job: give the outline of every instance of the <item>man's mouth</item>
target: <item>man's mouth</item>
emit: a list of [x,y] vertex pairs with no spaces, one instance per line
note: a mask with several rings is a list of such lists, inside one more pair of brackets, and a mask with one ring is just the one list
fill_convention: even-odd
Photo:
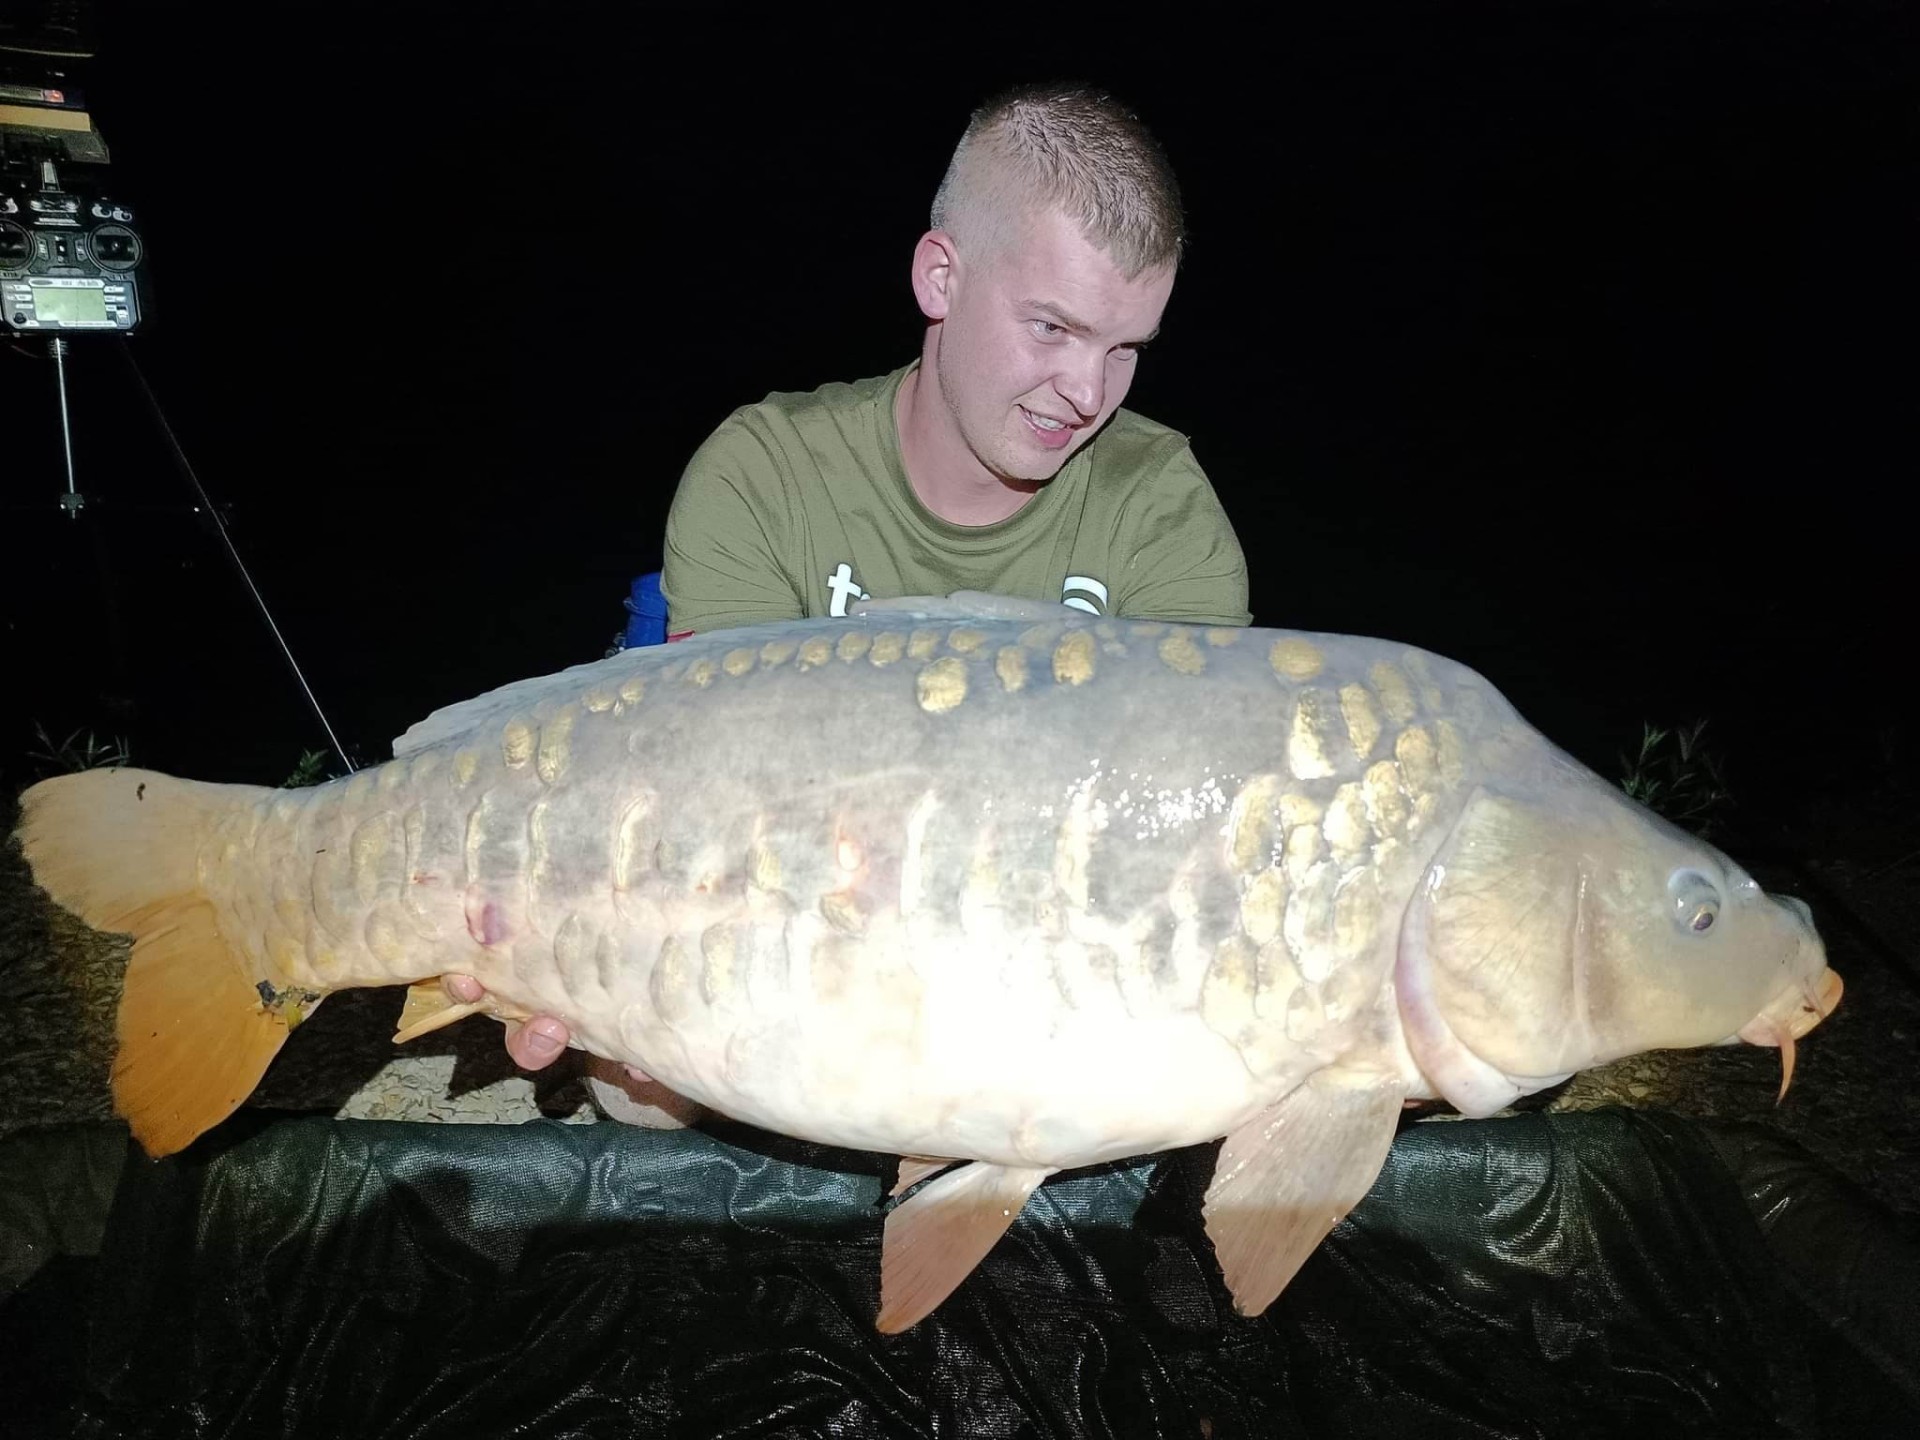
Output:
[[1070,423],[1053,418],[1039,415],[1021,405],[1020,412],[1040,442],[1050,448],[1059,448],[1071,442],[1077,427]]

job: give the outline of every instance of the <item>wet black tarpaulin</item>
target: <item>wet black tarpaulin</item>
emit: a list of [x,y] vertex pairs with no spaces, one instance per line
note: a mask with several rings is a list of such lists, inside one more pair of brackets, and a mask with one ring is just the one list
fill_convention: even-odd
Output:
[[1660,1113],[1607,1111],[1407,1125],[1374,1189],[1262,1318],[1235,1316],[1199,1221],[1213,1145],[1055,1178],[966,1284],[928,1319],[899,1337],[873,1331],[888,1161],[722,1126],[710,1134],[543,1122],[507,1127],[342,1121],[247,1112],[178,1157],[127,1160],[98,1259],[27,1287],[5,1307],[9,1334],[37,1304],[71,1329],[67,1380],[36,1389],[37,1433],[100,1436],[900,1436],[1797,1436],[1900,1433],[1915,1419],[1915,1250],[1910,1229],[1760,1129],[1705,1127]]

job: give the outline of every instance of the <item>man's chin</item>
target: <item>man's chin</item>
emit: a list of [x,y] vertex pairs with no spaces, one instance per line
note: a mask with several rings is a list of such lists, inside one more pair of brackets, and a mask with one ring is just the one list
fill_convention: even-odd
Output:
[[1034,493],[1042,489],[1056,477],[1062,467],[1056,465],[1040,471],[1040,467],[1026,466],[1015,469],[1002,466],[989,467],[990,472],[1004,487],[1023,493]]
[[1030,491],[1043,487],[1054,479],[1078,450],[1076,446],[1060,452],[1037,455],[1016,453],[1002,458],[1001,463],[987,466],[1002,483],[1011,487]]

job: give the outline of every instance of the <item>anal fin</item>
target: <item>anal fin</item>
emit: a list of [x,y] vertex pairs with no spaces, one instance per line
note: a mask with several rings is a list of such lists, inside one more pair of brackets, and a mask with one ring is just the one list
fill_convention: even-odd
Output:
[[929,1314],[966,1278],[1011,1225],[1033,1190],[1053,1171],[1048,1168],[1011,1168],[976,1161],[931,1182],[887,1214],[883,1236],[881,1302],[877,1328],[882,1334],[901,1332]]
[[409,986],[393,1040],[395,1044],[405,1043],[442,1028],[486,1008],[485,1002],[457,1002],[447,993],[438,976],[413,983]]
[[1267,1309],[1329,1232],[1370,1190],[1391,1148],[1405,1092],[1401,1082],[1347,1072],[1321,1071],[1225,1139],[1203,1206],[1206,1228],[1238,1312],[1253,1317]]

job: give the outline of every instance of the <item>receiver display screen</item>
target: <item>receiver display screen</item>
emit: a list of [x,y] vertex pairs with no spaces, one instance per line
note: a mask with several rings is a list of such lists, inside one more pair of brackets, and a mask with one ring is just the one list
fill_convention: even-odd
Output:
[[34,287],[35,308],[38,318],[44,323],[75,324],[89,323],[100,324],[108,320],[103,291],[97,288],[74,288]]

